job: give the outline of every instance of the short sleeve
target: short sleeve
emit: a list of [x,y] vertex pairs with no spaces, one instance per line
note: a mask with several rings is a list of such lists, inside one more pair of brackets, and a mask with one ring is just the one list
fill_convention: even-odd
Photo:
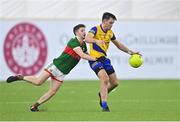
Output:
[[72,39],[68,42],[67,46],[68,46],[74,49],[75,48],[80,46],[80,43],[74,39]]
[[95,25],[94,27],[90,29],[89,33],[91,33],[95,35],[96,35],[97,31],[97,27]]

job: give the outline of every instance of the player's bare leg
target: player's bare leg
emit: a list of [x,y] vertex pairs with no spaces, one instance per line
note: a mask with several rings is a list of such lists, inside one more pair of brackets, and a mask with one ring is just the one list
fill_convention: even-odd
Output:
[[103,109],[103,111],[109,111],[108,105],[107,104],[108,90],[109,77],[104,69],[103,69],[98,72],[98,76],[101,82],[100,83],[100,95],[99,93],[100,100],[100,104]]
[[102,101],[107,101],[107,97],[108,89],[109,78],[105,70],[103,69],[98,72],[98,76],[101,82],[100,83],[100,89],[101,97]]
[[32,110],[30,111],[39,111],[38,106],[44,103],[54,96],[56,94],[62,83],[63,82],[60,82],[56,80],[52,79],[50,82],[50,87],[48,91],[49,92],[46,92],[43,96],[42,95],[36,103],[32,105],[30,109]]
[[45,71],[43,71],[43,73],[39,76],[38,77],[34,76],[25,76],[19,75],[7,77],[9,78],[6,80],[8,84],[9,83],[10,83],[21,80],[24,80],[28,82],[38,86],[45,82],[50,76],[50,74]]
[[108,89],[108,93],[109,93],[118,86],[119,83],[117,77],[115,73],[111,73],[113,74],[109,75],[110,83],[109,81]]
[[33,84],[34,85],[38,86],[44,83],[50,76],[50,74],[48,72],[44,71],[43,72],[40,76],[36,77],[37,76],[24,76],[23,80],[27,81],[28,82]]

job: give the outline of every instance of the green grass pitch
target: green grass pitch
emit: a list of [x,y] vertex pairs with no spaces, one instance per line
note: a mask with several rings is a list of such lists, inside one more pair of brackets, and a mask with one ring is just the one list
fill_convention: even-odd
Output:
[[0,84],[0,121],[12,121],[10,120],[17,121],[35,120],[40,121],[42,120],[51,121],[59,120],[68,121],[121,121],[119,120],[125,121],[138,120],[136,121],[145,120],[143,121],[156,120],[161,121],[180,120],[180,80],[121,80],[118,88],[113,92],[109,94],[108,102],[111,112],[107,113],[102,112],[99,106],[99,100],[97,95],[99,86],[99,81],[65,81],[58,92],[51,100],[44,104],[40,106],[40,112],[31,112],[29,109],[30,105],[36,101],[42,94],[48,90],[49,83],[48,82],[41,86],[34,86],[30,84],[23,82],[17,82],[9,84],[2,82]]

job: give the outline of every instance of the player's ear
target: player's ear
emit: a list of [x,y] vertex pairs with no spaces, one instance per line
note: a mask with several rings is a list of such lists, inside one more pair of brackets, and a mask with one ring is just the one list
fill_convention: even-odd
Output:
[[102,20],[102,23],[106,22],[105,21],[105,20],[106,19]]
[[77,36],[78,32],[78,30],[75,31],[75,36]]

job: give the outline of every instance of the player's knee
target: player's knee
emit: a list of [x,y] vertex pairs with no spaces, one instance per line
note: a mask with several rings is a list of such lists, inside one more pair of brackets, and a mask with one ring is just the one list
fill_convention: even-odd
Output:
[[43,81],[43,79],[39,78],[38,77],[36,84],[38,86],[42,85]]
[[37,83],[36,81],[36,86],[38,86],[42,85],[42,83],[38,81]]
[[104,77],[102,80],[104,84],[108,85],[109,81],[109,77]]

